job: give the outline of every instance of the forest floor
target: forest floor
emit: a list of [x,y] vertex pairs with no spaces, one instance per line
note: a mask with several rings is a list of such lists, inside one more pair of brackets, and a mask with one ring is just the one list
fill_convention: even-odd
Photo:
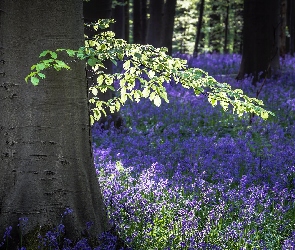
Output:
[[[249,114],[239,118],[230,111],[225,113],[220,107],[213,108],[203,95],[196,97],[193,92],[176,85],[167,84],[169,103],[163,103],[158,109],[148,100],[142,100],[138,103],[129,103],[121,109],[126,128],[119,131],[112,129],[103,132],[98,126],[93,129],[95,162],[99,179],[110,218],[122,238],[133,249],[295,249],[295,67],[295,58],[287,57],[281,64],[284,73],[275,79],[267,79],[259,97],[264,101],[266,109],[274,112],[275,116],[265,121],[256,116],[249,124]],[[251,97],[255,96],[262,83],[258,83],[256,88],[251,83],[251,77],[238,82],[233,78],[238,72],[241,56],[235,55],[204,54],[195,59],[185,55],[179,55],[188,60],[190,66],[201,68],[221,82],[227,82],[234,88],[240,88]]]

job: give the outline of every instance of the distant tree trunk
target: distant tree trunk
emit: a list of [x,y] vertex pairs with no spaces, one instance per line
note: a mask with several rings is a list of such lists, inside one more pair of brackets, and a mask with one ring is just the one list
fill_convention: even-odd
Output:
[[287,0],[281,0],[280,17],[281,15],[280,26],[280,43],[279,41],[280,47],[280,56],[283,58],[285,58],[286,50],[286,28],[287,10]]
[[[112,18],[116,21],[113,25],[112,29],[116,35],[116,38],[123,39],[125,40],[125,26],[126,28],[125,21],[125,7],[127,6],[122,5],[118,5],[113,8],[112,11]],[[117,0],[119,4],[124,4],[125,0]]]
[[80,238],[87,222],[94,222],[91,232],[93,237],[109,228],[107,216],[94,168],[92,153],[91,137],[89,120],[87,86],[85,75],[85,62],[81,61],[71,64],[72,70],[57,72],[53,69],[46,72],[46,78],[36,87],[25,83],[24,79],[30,70],[30,66],[37,62],[39,54],[46,49],[53,50],[60,48],[66,48],[77,49],[84,45],[84,29],[83,25],[82,0],[31,0],[29,5],[27,0],[0,0],[0,34],[1,60],[5,60],[2,68],[6,75],[0,74],[0,100],[1,104],[0,131],[0,229],[1,240],[5,227],[13,226],[12,239],[9,239],[9,249],[16,249],[20,239],[20,235],[17,226],[20,217],[28,217],[28,222],[24,234],[31,232],[31,244],[40,231],[44,234],[50,228],[57,226],[61,223],[61,215],[67,207],[73,209],[73,214],[63,220],[66,227],[66,237],[74,242]]
[[162,22],[163,12],[164,0],[150,0],[149,10],[150,16],[150,18],[148,22],[147,39],[146,38],[147,44],[153,45],[155,47],[160,47],[161,45]]
[[142,39],[141,44],[146,44],[147,42],[146,43],[147,35],[147,26],[148,28],[147,23],[147,0],[141,0],[141,18],[142,34]]
[[238,79],[242,79],[247,74],[253,75],[253,85],[260,79],[266,76],[268,77],[278,72],[280,66],[279,61],[279,22],[280,0],[244,0],[244,18],[243,41],[243,47],[242,60],[237,78]]
[[135,0],[133,4],[133,43],[140,44],[146,44],[146,40],[147,22],[147,0]]
[[221,34],[218,25],[221,21],[220,18],[220,14],[218,13],[217,12],[218,7],[217,2],[213,2],[212,11],[211,9],[212,13],[210,15],[210,19],[209,24],[211,33],[210,31],[209,36],[209,46],[212,50],[214,52],[220,52],[220,36]]
[[226,9],[225,24],[224,39],[224,45],[223,49],[224,53],[228,53],[228,39],[229,27],[228,29],[229,23],[229,12],[230,8],[229,7],[230,3],[229,0],[227,0],[226,5]]
[[135,0],[133,3],[133,43],[137,44],[141,44],[142,40],[141,23],[141,0]]
[[130,4],[130,0],[125,0],[125,9],[124,7],[125,13],[125,22],[124,20],[125,26],[125,40],[128,42],[126,43],[130,43],[129,39],[130,35],[129,20],[130,22],[129,17],[129,12]]
[[197,25],[196,40],[195,38],[194,53],[193,51],[194,57],[196,57],[198,56],[198,50],[200,39],[201,32],[203,20],[203,16],[204,6],[205,0],[201,0],[199,10],[199,16]]
[[292,56],[294,55],[295,41],[295,5],[294,0],[289,0],[287,5],[288,11],[288,21],[287,19],[289,33],[288,44],[287,42],[288,51]]
[[168,48],[168,54],[171,55],[172,55],[172,41],[173,37],[174,21],[176,8],[176,4],[177,0],[166,0],[164,7],[163,25],[162,29],[161,46],[161,47],[165,47]]
[[[90,23],[95,22],[99,19],[107,19],[111,18],[112,8],[112,0],[92,0],[88,2],[83,2],[84,23]],[[107,117],[102,117],[99,122],[106,128],[113,122],[115,127],[120,127],[122,124],[122,119],[119,112],[112,113],[107,109]],[[88,87],[95,85],[97,76],[93,72],[91,67],[87,65],[87,71]],[[104,93],[98,93],[97,97],[101,100],[106,101],[114,97],[114,92],[109,89]],[[113,72],[112,69],[113,65],[111,61],[106,61],[103,65],[107,68],[103,69],[105,73],[110,74]],[[85,33],[90,39],[101,31],[95,31],[85,26]],[[95,104],[91,104],[90,107],[91,109],[95,107]],[[92,96],[92,94],[90,91],[89,95]]]
[[233,49],[234,53],[237,53],[242,54],[242,40],[243,35],[242,28],[239,27],[243,21],[243,14],[242,8],[243,10],[243,4],[236,3],[232,3],[232,8],[234,11],[234,18],[233,22],[235,23],[234,36],[234,40]]

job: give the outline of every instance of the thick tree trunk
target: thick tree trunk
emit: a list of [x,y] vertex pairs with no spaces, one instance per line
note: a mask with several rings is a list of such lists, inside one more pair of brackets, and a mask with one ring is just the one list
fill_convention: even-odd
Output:
[[198,20],[196,36],[194,50],[194,57],[197,57],[198,53],[198,50],[200,38],[202,26],[203,20],[203,16],[204,6],[205,0],[201,0],[200,5],[199,12],[199,16]]
[[165,47],[168,48],[168,54],[171,55],[172,55],[172,42],[173,36],[174,22],[176,7],[176,0],[166,0],[164,7],[164,12],[163,23],[161,41],[161,47]]
[[[93,164],[88,107],[88,89],[85,77],[85,62],[79,62],[72,65],[72,70],[57,72],[53,70],[48,70],[46,79],[36,87],[25,83],[24,79],[30,70],[30,66],[38,60],[39,53],[46,49],[67,48],[77,49],[84,44],[84,33],[82,9],[82,0],[31,0],[29,5],[25,0],[12,1],[8,0],[0,0],[0,10],[1,58],[5,62],[2,67],[5,74],[0,75],[0,99],[1,105],[0,128],[0,171],[0,235],[3,235],[5,227],[11,226],[16,230],[19,217],[25,217],[29,219],[25,231],[38,233],[48,226],[58,225],[61,221],[61,215],[66,208],[74,209],[71,218],[65,220],[67,238],[76,240],[85,228],[85,223],[90,221],[94,223],[91,232],[95,235],[110,228]],[[15,236],[10,241],[9,249],[16,249],[15,245],[20,238]]]
[[146,37],[147,44],[153,45],[155,47],[160,47],[161,45],[161,40],[162,24],[163,10],[164,4],[164,0],[150,0],[149,10],[150,16],[148,23],[147,38]]
[[280,30],[279,26],[280,4],[280,0],[244,0],[244,19],[243,42],[243,46],[242,61],[237,79],[242,79],[246,74],[254,76],[253,81],[254,85],[260,78],[269,77],[273,74],[277,73],[279,69],[279,34]]

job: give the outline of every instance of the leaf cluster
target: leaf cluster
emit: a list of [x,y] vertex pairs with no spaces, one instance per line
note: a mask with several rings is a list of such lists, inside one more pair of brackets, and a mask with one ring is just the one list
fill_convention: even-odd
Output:
[[[26,82],[30,79],[33,85],[38,85],[40,78],[45,79],[44,70],[52,67],[56,70],[66,69],[69,70],[70,66],[65,62],[58,59],[58,53],[62,52],[66,52],[69,57],[73,57],[74,59],[85,60],[96,76],[96,83],[88,89],[92,92],[94,97],[88,101],[96,105],[91,115],[91,123],[100,119],[102,113],[106,114],[105,110],[108,106],[111,112],[119,111],[120,107],[125,104],[128,99],[139,102],[141,98],[148,98],[157,106],[161,105],[162,100],[169,102],[166,90],[163,84],[172,81],[185,87],[193,89],[197,96],[203,94],[207,96],[209,102],[214,106],[220,104],[223,109],[227,111],[230,105],[233,111],[241,117],[244,113],[253,113],[265,119],[270,115],[274,115],[273,113],[262,108],[263,102],[255,98],[251,98],[246,95],[239,89],[233,90],[230,85],[218,82],[204,71],[196,68],[188,68],[186,61],[178,58],[174,58],[166,54],[166,48],[155,48],[150,45],[129,44],[125,41],[121,39],[116,39],[114,33],[110,31],[106,31],[98,34],[91,39],[85,35],[85,45],[77,50],[65,49],[58,49],[55,51],[46,50],[41,53],[39,57],[50,56],[49,59],[42,60],[31,67],[32,72],[25,78]],[[105,73],[104,61],[111,60],[116,66],[119,61],[123,63],[122,72],[110,74]],[[98,92],[104,93],[107,89],[116,90],[117,95],[113,98],[107,101],[103,101],[98,98]],[[96,31],[103,28],[107,28],[112,21],[106,20],[99,20],[99,22],[88,25]],[[114,88],[115,81],[118,86]]]

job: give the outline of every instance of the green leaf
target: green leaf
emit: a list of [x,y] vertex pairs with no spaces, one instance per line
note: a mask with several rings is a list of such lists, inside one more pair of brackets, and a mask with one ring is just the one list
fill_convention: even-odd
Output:
[[90,115],[90,125],[92,126],[94,123],[94,119],[93,115]]
[[261,116],[265,121],[269,116],[268,112],[263,112],[262,111]]
[[158,108],[161,104],[161,98],[157,95],[156,95],[153,101],[154,101],[154,103]]
[[117,61],[113,60],[115,59],[110,59],[112,63],[116,66],[117,66]]
[[50,53],[52,58],[55,59],[57,59],[57,54],[58,53],[54,52],[51,51]]
[[142,95],[145,99],[146,98],[149,96],[150,92],[149,88],[145,87],[147,88],[144,88],[143,92],[142,90]]
[[36,64],[36,70],[39,71],[44,70],[46,67],[47,66],[43,63],[40,63]]
[[60,60],[55,60],[56,65],[55,63],[54,67],[56,70],[60,70],[62,68],[68,69],[69,71],[70,68],[66,63]]
[[51,52],[48,50],[46,50],[44,51],[41,53],[40,53],[39,57],[44,57],[45,56],[49,53]]
[[151,79],[155,76],[155,72],[152,70],[151,69],[148,73],[149,78]]
[[93,95],[96,96],[97,96],[98,92],[98,91],[94,86],[91,90]]
[[98,76],[97,81],[98,85],[101,85],[103,82],[105,78],[104,75],[102,75],[102,74]]
[[69,56],[72,57],[75,55],[76,51],[69,49],[66,50],[66,51]]
[[130,67],[130,60],[127,60],[123,65],[123,69],[126,70],[128,70]]
[[89,58],[87,61],[88,64],[93,67],[94,66],[96,65],[97,59],[93,58]]
[[38,78],[33,76],[32,78],[31,76],[31,81],[34,86],[37,86],[39,82],[39,79]]
[[46,77],[45,74],[42,73],[38,73],[38,76],[43,79]]

